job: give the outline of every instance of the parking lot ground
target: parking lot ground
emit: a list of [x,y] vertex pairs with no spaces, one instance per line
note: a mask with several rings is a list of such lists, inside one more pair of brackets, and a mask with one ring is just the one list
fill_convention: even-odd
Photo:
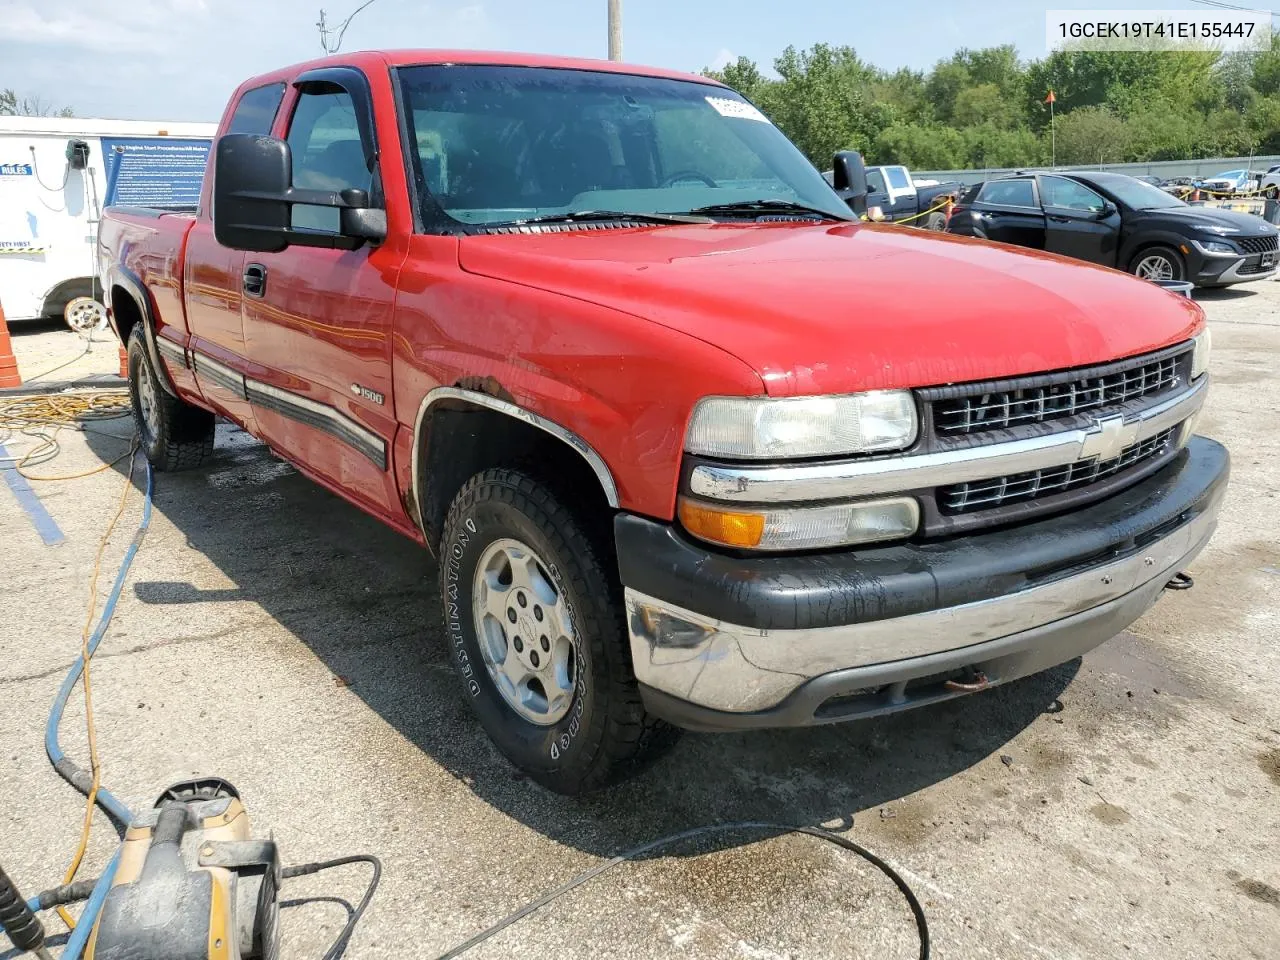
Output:
[[[1143,620],[1080,661],[996,690],[894,717],[824,728],[736,735],[687,735],[670,755],[634,781],[580,800],[541,790],[503,762],[471,718],[447,659],[430,556],[308,481],[241,432],[221,426],[216,461],[196,472],[156,477],[155,515],[91,675],[104,782],[137,810],[175,779],[220,774],[241,788],[259,835],[274,834],[288,863],[368,851],[384,859],[384,881],[347,954],[350,958],[432,957],[577,872],[637,843],[699,824],[756,819],[836,826],[896,864],[925,903],[938,958],[1280,958],[1280,410],[1280,283],[1266,282],[1198,297],[1212,320],[1214,389],[1199,430],[1228,444],[1235,462],[1225,514],[1212,544],[1192,567],[1196,589],[1167,594]],[[912,920],[898,892],[867,864],[809,838],[740,835],[674,849],[616,869],[472,951],[472,958],[913,958]],[[58,882],[74,848],[84,803],[48,766],[41,744],[49,705],[79,646],[94,552],[124,485],[124,465],[81,480],[33,485],[67,540],[47,548],[6,487],[0,493],[0,862],[28,894]],[[319,958],[364,887],[361,867],[287,883],[282,957]],[[62,432],[63,455],[43,469],[74,473],[127,451],[128,420],[91,434]],[[13,331],[20,362],[79,342],[49,326]],[[104,560],[104,591],[132,535],[143,501],[135,488]],[[69,754],[86,763],[81,697],[74,697],[62,733]],[[116,837],[98,817],[85,868],[93,876],[109,859]]]

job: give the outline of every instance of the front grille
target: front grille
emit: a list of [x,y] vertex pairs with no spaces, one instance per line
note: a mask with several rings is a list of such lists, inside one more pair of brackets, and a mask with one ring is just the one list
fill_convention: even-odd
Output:
[[1258,273],[1268,272],[1274,269],[1274,265],[1268,265],[1264,266],[1260,261],[1256,263],[1245,263],[1237,271],[1240,276]]
[[1030,472],[963,483],[939,488],[937,492],[938,503],[943,512],[953,514],[992,509],[1013,503],[1031,501],[1098,483],[1160,456],[1173,443],[1179,427],[1172,427],[1154,436],[1125,448],[1118,457],[1104,461],[1092,459]]
[[1280,238],[1276,235],[1270,235],[1262,237],[1237,238],[1237,241],[1246,253],[1262,253],[1270,251],[1276,251],[1280,246]]
[[1171,388],[1179,382],[1181,361],[1186,352],[1149,359],[1137,358],[1129,365],[1110,365],[1060,377],[1039,378],[1051,381],[1022,387],[1009,386],[1002,389],[999,382],[977,387],[966,395],[932,400],[933,428],[940,436],[961,436],[977,432],[1003,429],[1013,426],[1068,418],[1081,413],[1149,396]]

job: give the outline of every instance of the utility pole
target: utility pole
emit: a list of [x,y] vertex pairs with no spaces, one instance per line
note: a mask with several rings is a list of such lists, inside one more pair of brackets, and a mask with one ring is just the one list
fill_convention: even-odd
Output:
[[622,0],[608,0],[608,56],[611,61],[621,61],[623,57],[622,32]]

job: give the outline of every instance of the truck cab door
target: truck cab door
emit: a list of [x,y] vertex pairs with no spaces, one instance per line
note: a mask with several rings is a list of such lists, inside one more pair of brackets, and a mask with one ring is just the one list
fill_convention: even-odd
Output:
[[886,182],[889,208],[885,211],[887,219],[898,220],[913,216],[920,211],[917,191],[905,166],[883,166],[884,177]]
[[873,167],[866,169],[866,175],[868,192],[867,197],[867,210],[878,206],[883,212],[886,218],[890,220],[890,198],[883,170],[885,168]]
[[[183,287],[195,382],[203,398],[220,412],[252,431],[256,430],[250,406],[246,400],[241,379],[247,359],[242,316],[242,276],[245,253],[219,245],[214,236],[210,212],[212,204],[209,176],[202,190],[201,209],[186,239]],[[275,82],[244,91],[235,106],[224,133],[269,134],[285,93],[285,83]]]
[[1116,265],[1121,225],[1121,216],[1116,206],[1078,181],[1058,176],[1040,176],[1039,188],[1046,221],[1045,250],[1112,267]]
[[[338,486],[377,516],[403,517],[390,468],[390,450],[396,427],[391,380],[392,314],[404,246],[386,242],[349,249],[294,245],[279,252],[247,254],[240,279],[247,355],[246,393],[262,436],[275,448],[308,471]],[[351,187],[368,192],[372,206],[383,206],[381,170],[369,80],[356,68],[344,66],[307,71],[294,82],[275,130],[291,146],[293,183],[296,188],[338,192]],[[339,212],[336,208],[296,205],[292,209],[292,227],[320,233],[339,233]]]

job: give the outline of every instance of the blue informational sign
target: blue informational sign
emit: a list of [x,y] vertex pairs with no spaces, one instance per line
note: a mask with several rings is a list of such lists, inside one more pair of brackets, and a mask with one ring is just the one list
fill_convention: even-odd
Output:
[[198,204],[202,180],[212,141],[201,139],[149,138],[105,138],[101,140],[106,177],[105,205],[132,205],[171,209],[194,209]]

